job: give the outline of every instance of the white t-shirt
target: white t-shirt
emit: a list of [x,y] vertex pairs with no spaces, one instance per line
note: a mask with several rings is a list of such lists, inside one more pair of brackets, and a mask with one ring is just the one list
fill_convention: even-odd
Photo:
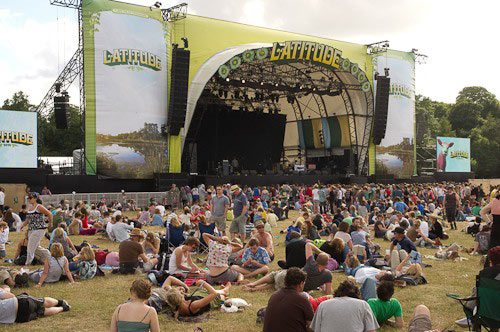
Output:
[[17,306],[17,298],[15,297],[7,299],[3,299],[4,294],[8,294],[6,292],[1,289],[0,290],[0,324],[10,324],[15,323],[17,312],[16,308]]
[[122,211],[121,210],[117,210],[113,213],[113,217],[117,218],[115,217],[118,215],[122,215]]
[[2,191],[0,191],[0,205],[4,205],[5,195],[6,194]]
[[191,226],[191,222],[190,221],[191,216],[190,214],[186,214],[184,213],[180,215],[179,218],[182,223],[188,226]]
[[108,235],[108,236],[112,241],[116,241],[115,236],[113,232],[113,224],[111,222],[107,222],[106,227],[106,231]]
[[366,279],[370,278],[376,280],[375,276],[382,271],[378,269],[373,267],[363,267],[365,268],[360,268],[356,271],[355,278],[357,283],[363,284]]
[[339,238],[343,240],[345,244],[346,246],[347,244],[351,238],[350,234],[341,231],[337,231],[333,239],[338,238]]
[[165,207],[162,205],[157,205],[156,208],[159,209],[161,216],[164,216],[165,214]]
[[316,188],[312,190],[313,198],[313,200],[317,200],[318,202],[320,200],[319,193],[319,189]]
[[419,228],[423,234],[427,237],[429,236],[429,226],[427,222],[426,221],[422,221],[420,226]]

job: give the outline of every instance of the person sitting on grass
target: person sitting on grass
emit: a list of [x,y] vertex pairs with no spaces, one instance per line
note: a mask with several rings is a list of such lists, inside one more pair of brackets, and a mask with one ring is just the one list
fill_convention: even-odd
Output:
[[122,216],[123,215],[117,215],[114,217],[116,221],[112,228],[112,232],[116,241],[121,242],[129,239],[130,237],[128,231],[133,229],[135,227],[132,225],[130,225],[124,222],[125,221]]
[[[405,234],[405,230],[401,227],[396,227],[394,231],[394,238],[390,246],[390,256],[385,258],[390,259],[390,265],[392,270],[395,271],[396,267],[405,259],[405,257],[413,251],[417,252],[417,249],[415,245]],[[394,250],[398,248],[400,250]]]
[[[372,298],[367,300],[368,303],[375,317],[380,325],[385,324],[399,329],[403,327],[402,307],[399,301],[392,297],[394,293],[394,282],[390,281],[381,281],[376,289],[377,298]],[[393,316],[396,320],[392,321],[389,319]]]
[[339,265],[341,265],[344,263],[348,253],[349,253],[349,249],[346,245],[345,247],[344,241],[340,238],[334,238],[333,240],[327,241],[321,245],[320,250],[330,255],[330,257],[336,260]]
[[[331,294],[332,275],[330,271],[326,269],[329,259],[329,255],[321,251],[312,243],[308,242],[305,247],[306,264],[302,270],[307,273],[307,278],[304,289],[307,292],[321,287],[324,293],[328,295]],[[244,286],[243,289],[247,291],[255,291],[272,288],[273,287],[278,290],[284,287],[284,282],[287,270],[280,270],[278,271],[274,271],[260,279]],[[318,255],[315,261],[313,253],[319,254]]]
[[76,266],[77,278],[84,280],[91,279],[95,277],[97,270],[97,263],[95,259],[95,255],[93,250],[88,246],[84,246],[77,257],[78,259]]
[[170,275],[179,275],[185,278],[189,275],[204,275],[204,273],[200,272],[200,269],[192,260],[191,254],[199,247],[200,243],[199,239],[194,237],[190,237],[186,239],[183,245],[180,246],[175,249],[172,254],[169,261],[169,271],[168,269]]
[[143,332],[159,332],[160,328],[157,313],[155,309],[145,304],[151,295],[151,284],[148,280],[138,279],[133,282],[130,291],[130,298],[128,302],[118,306],[114,312],[112,318],[110,330],[112,332],[124,332],[128,331]]
[[4,286],[0,288],[0,324],[5,324],[22,323],[31,321],[41,317],[54,315],[64,311],[69,311],[71,308],[65,300],[59,300],[49,297],[39,298],[31,296],[25,293],[18,295],[17,296],[11,293],[9,287]]
[[145,255],[143,245],[142,247],[141,243],[144,238],[144,236],[141,230],[137,228],[133,228],[130,234],[130,239],[120,242],[119,249],[119,255],[120,269],[117,271],[122,274],[133,274],[140,264],[139,258],[144,264],[143,266],[145,271],[151,270],[153,266],[157,264],[157,258],[150,259]]
[[68,277],[70,284],[74,284],[75,282],[69,269],[69,265],[68,260],[64,255],[64,251],[62,245],[58,243],[54,243],[49,250],[51,254],[45,261],[43,270],[38,270],[30,273],[30,279],[36,283],[36,287],[38,288],[42,286],[44,282],[49,283],[53,283],[59,281],[63,273]]
[[301,237],[300,233],[293,231],[290,235],[288,244],[286,244],[285,253],[285,261],[282,260],[278,261],[278,265],[283,269],[294,267],[303,268],[306,262],[305,257],[305,246],[307,241]]
[[229,268],[228,261],[230,255],[242,249],[242,245],[235,242],[230,242],[228,237],[216,237],[207,233],[203,233],[203,239],[208,245],[209,251],[206,264],[209,271],[206,275],[207,282],[211,284],[231,282],[241,282],[243,279],[243,274]]
[[270,271],[268,265],[270,261],[269,253],[264,248],[259,246],[259,242],[256,238],[252,238],[248,243],[248,248],[244,252],[242,258],[242,266],[235,265],[231,265],[231,269],[244,275],[244,277],[249,278],[255,276],[259,274],[266,274]]
[[160,239],[152,232],[148,232],[144,241],[142,244],[143,245],[145,254],[150,258],[153,258],[157,256],[159,252],[160,248]]
[[265,224],[262,220],[258,220],[255,224],[256,231],[252,236],[252,238],[256,238],[259,242],[259,246],[265,248],[268,253],[269,256],[271,261],[275,260],[274,259],[274,252],[273,239],[271,234],[265,231]]
[[[162,288],[167,290],[166,298],[168,306],[173,310],[176,319],[180,316],[189,317],[198,316],[209,311],[211,309],[219,309],[223,300],[229,297],[229,291],[232,283],[228,283],[219,290],[214,289],[211,285],[201,279],[196,281],[197,289],[191,295],[187,295],[188,288],[183,282],[173,276],[169,276],[162,286]],[[194,294],[201,292],[204,296]]]
[[313,311],[309,300],[302,295],[307,276],[305,272],[296,267],[292,267],[286,271],[284,282],[284,287],[273,294],[269,299],[264,318],[263,332],[280,331],[306,331],[313,317]]
[[77,255],[77,251],[69,236],[68,237],[63,228],[64,227],[57,227],[53,232],[51,239],[52,239],[52,243],[59,243],[63,246],[64,254],[68,260],[70,260]]

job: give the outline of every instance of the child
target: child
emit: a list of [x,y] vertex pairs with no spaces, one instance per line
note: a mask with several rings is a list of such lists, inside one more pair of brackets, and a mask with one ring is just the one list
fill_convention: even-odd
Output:
[[0,258],[5,258],[6,256],[6,243],[8,242],[9,230],[8,224],[6,222],[2,221],[1,223],[0,221]]

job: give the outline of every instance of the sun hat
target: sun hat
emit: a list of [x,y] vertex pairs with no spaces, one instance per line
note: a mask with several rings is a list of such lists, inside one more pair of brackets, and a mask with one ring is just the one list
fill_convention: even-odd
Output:
[[264,226],[264,222],[261,220],[259,220],[255,222],[255,226],[256,228],[260,226]]
[[430,218],[433,218],[439,220],[443,219],[443,217],[438,215],[434,213],[427,213],[426,216]]
[[131,238],[132,236],[136,236],[144,238],[144,234],[142,232],[139,228],[133,228],[130,233]]
[[232,193],[235,192],[235,191],[240,189],[241,188],[237,185],[232,185],[230,189],[230,190]]
[[390,214],[394,212],[394,209],[391,207],[389,207],[385,212],[385,213]]

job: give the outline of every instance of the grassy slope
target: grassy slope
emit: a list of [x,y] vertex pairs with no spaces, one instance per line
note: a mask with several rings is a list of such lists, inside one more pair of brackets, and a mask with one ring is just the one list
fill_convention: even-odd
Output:
[[[72,311],[28,323],[11,326],[0,326],[0,331],[104,331],[108,329],[113,311],[117,305],[128,299],[130,283],[140,275],[128,276],[106,275],[106,277],[100,277],[71,286],[65,282],[44,286],[40,289],[31,288],[26,291],[35,296],[48,296],[66,299],[72,306]],[[432,267],[423,270],[429,282],[425,285],[396,289],[395,297],[403,304],[403,315],[406,325],[415,306],[422,303],[430,308],[434,325],[442,328],[453,326],[453,321],[464,316],[459,304],[446,297],[446,293],[454,293],[468,296],[474,283],[474,279],[480,268],[478,256],[471,256],[461,253],[470,260],[461,262],[428,260],[424,258],[424,262],[432,264]],[[231,293],[231,297],[241,297],[253,305],[243,313],[225,314],[213,311],[210,317],[215,318],[205,323],[195,324],[177,323],[160,316],[161,331],[192,331],[197,325],[207,331],[223,331],[229,328],[233,331],[261,331],[262,326],[255,323],[256,311],[267,304],[268,299],[272,292],[248,293],[242,291],[239,286],[233,286]],[[284,236],[279,234],[279,230],[288,226],[289,221],[279,222],[279,227],[273,229],[275,244],[276,259],[271,265],[271,269],[278,269],[277,260],[284,259]],[[117,244],[95,237],[73,236],[72,241],[78,245],[84,238],[94,244],[112,251],[117,250]],[[449,232],[451,238],[444,243],[450,244],[455,242],[470,248],[473,244],[472,237],[457,231]],[[334,273],[334,289],[346,277],[342,274]],[[13,257],[16,245],[7,245],[8,257]],[[21,235],[11,232],[9,240],[17,243]],[[383,249],[389,248],[389,242],[377,241]],[[421,249],[422,255],[433,254],[435,250]],[[396,330],[384,326],[381,331],[391,331]],[[26,290],[13,289],[16,294]],[[44,239],[42,245],[47,247],[48,241]]]

